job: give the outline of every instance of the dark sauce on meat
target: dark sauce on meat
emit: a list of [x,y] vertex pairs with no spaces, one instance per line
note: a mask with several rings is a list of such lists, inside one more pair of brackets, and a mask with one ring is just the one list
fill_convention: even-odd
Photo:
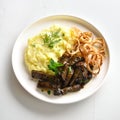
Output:
[[[53,75],[49,75],[44,73],[40,71],[38,71],[32,70],[31,74],[32,78],[37,79],[38,79],[37,87],[43,89],[47,90],[48,91],[52,90],[54,95],[58,96],[59,95],[63,95],[68,93],[71,92],[79,91],[80,89],[84,87],[84,85],[88,83],[91,79],[92,77],[92,73],[89,71],[88,70],[85,65],[85,61],[84,57],[76,56],[78,55],[70,56],[68,54],[64,54],[59,60],[60,63],[64,65],[58,68],[58,74]],[[48,92],[49,94],[51,93],[49,92]]]

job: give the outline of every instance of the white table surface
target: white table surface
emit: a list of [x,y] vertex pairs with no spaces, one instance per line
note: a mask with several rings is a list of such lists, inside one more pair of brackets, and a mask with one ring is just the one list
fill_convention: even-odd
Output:
[[[120,36],[119,38],[120,32],[120,0],[0,0],[0,49],[1,53],[0,58],[0,120],[67,120],[111,120],[120,120],[120,60]],[[111,58],[109,71],[105,79],[105,82],[98,92],[87,99],[83,101],[72,104],[64,105],[57,105],[46,103],[35,98],[25,91],[22,87],[18,82],[13,72],[11,61],[11,57],[13,45],[14,45],[15,41],[22,30],[28,25],[39,18],[50,15],[54,15],[57,14],[63,14],[74,15],[84,19],[88,21],[97,27],[102,33],[105,36],[109,46]]]

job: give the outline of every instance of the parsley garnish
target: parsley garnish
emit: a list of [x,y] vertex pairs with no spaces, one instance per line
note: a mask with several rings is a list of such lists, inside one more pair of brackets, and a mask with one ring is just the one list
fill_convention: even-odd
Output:
[[58,29],[54,32],[52,32],[52,37],[56,37],[55,38],[59,37],[59,34],[61,30],[60,28]]
[[54,72],[56,73],[54,74],[58,74],[59,70],[58,72],[58,67],[60,67],[64,65],[58,62],[56,62],[52,59],[50,59],[50,64],[49,62],[48,68]]
[[70,65],[68,68],[68,72],[71,73],[72,71],[72,69]]
[[53,48],[54,44],[59,42],[61,39],[57,39],[59,40],[51,41],[48,46],[48,47]]
[[48,34],[46,34],[48,33],[44,34],[43,40],[45,45],[47,45],[49,48],[53,48],[54,46],[54,44],[59,43],[57,42],[61,41],[59,33],[60,33],[61,29],[60,28],[58,29],[54,32],[53,31]]
[[50,96],[51,92],[49,89],[47,92]]

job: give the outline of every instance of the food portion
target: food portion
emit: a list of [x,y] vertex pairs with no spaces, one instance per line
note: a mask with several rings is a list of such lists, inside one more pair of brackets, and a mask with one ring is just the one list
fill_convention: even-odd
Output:
[[63,95],[72,92],[78,91],[94,77],[98,74],[99,74],[101,66],[103,63],[106,53],[106,46],[103,38],[97,38],[90,32],[84,32],[79,29],[80,28],[73,27],[69,28],[64,26],[54,25],[50,27],[49,28],[42,31],[37,35],[33,37],[28,40],[28,45],[25,52],[25,63],[33,79],[37,79],[38,83],[37,84],[37,88],[39,88],[42,90],[47,91],[49,95],[51,92],[55,95]]
[[72,49],[72,46],[74,41],[72,40],[71,31],[70,32],[69,28],[63,27],[56,25],[51,26],[51,27],[40,32],[41,33],[33,37],[28,39],[28,44],[27,48],[25,52],[25,62],[30,73],[33,70],[42,71],[47,74],[54,74],[54,72],[48,69],[48,65],[50,61],[51,57],[52,58],[57,62],[59,58],[63,55],[67,48],[68,49]]

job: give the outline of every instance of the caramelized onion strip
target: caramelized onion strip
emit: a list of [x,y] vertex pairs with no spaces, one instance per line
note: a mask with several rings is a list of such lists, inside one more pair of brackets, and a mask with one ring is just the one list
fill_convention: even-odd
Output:
[[75,41],[73,47],[73,49],[71,50],[67,49],[68,54],[70,54],[72,56],[79,53],[80,54],[84,57],[86,62],[86,66],[90,72],[91,72],[95,75],[97,75],[99,73],[101,65],[103,64],[103,59],[105,56],[105,42],[103,38],[94,38],[91,32],[82,32],[77,28],[72,28],[72,32],[73,30],[75,35],[76,36],[74,40]]

